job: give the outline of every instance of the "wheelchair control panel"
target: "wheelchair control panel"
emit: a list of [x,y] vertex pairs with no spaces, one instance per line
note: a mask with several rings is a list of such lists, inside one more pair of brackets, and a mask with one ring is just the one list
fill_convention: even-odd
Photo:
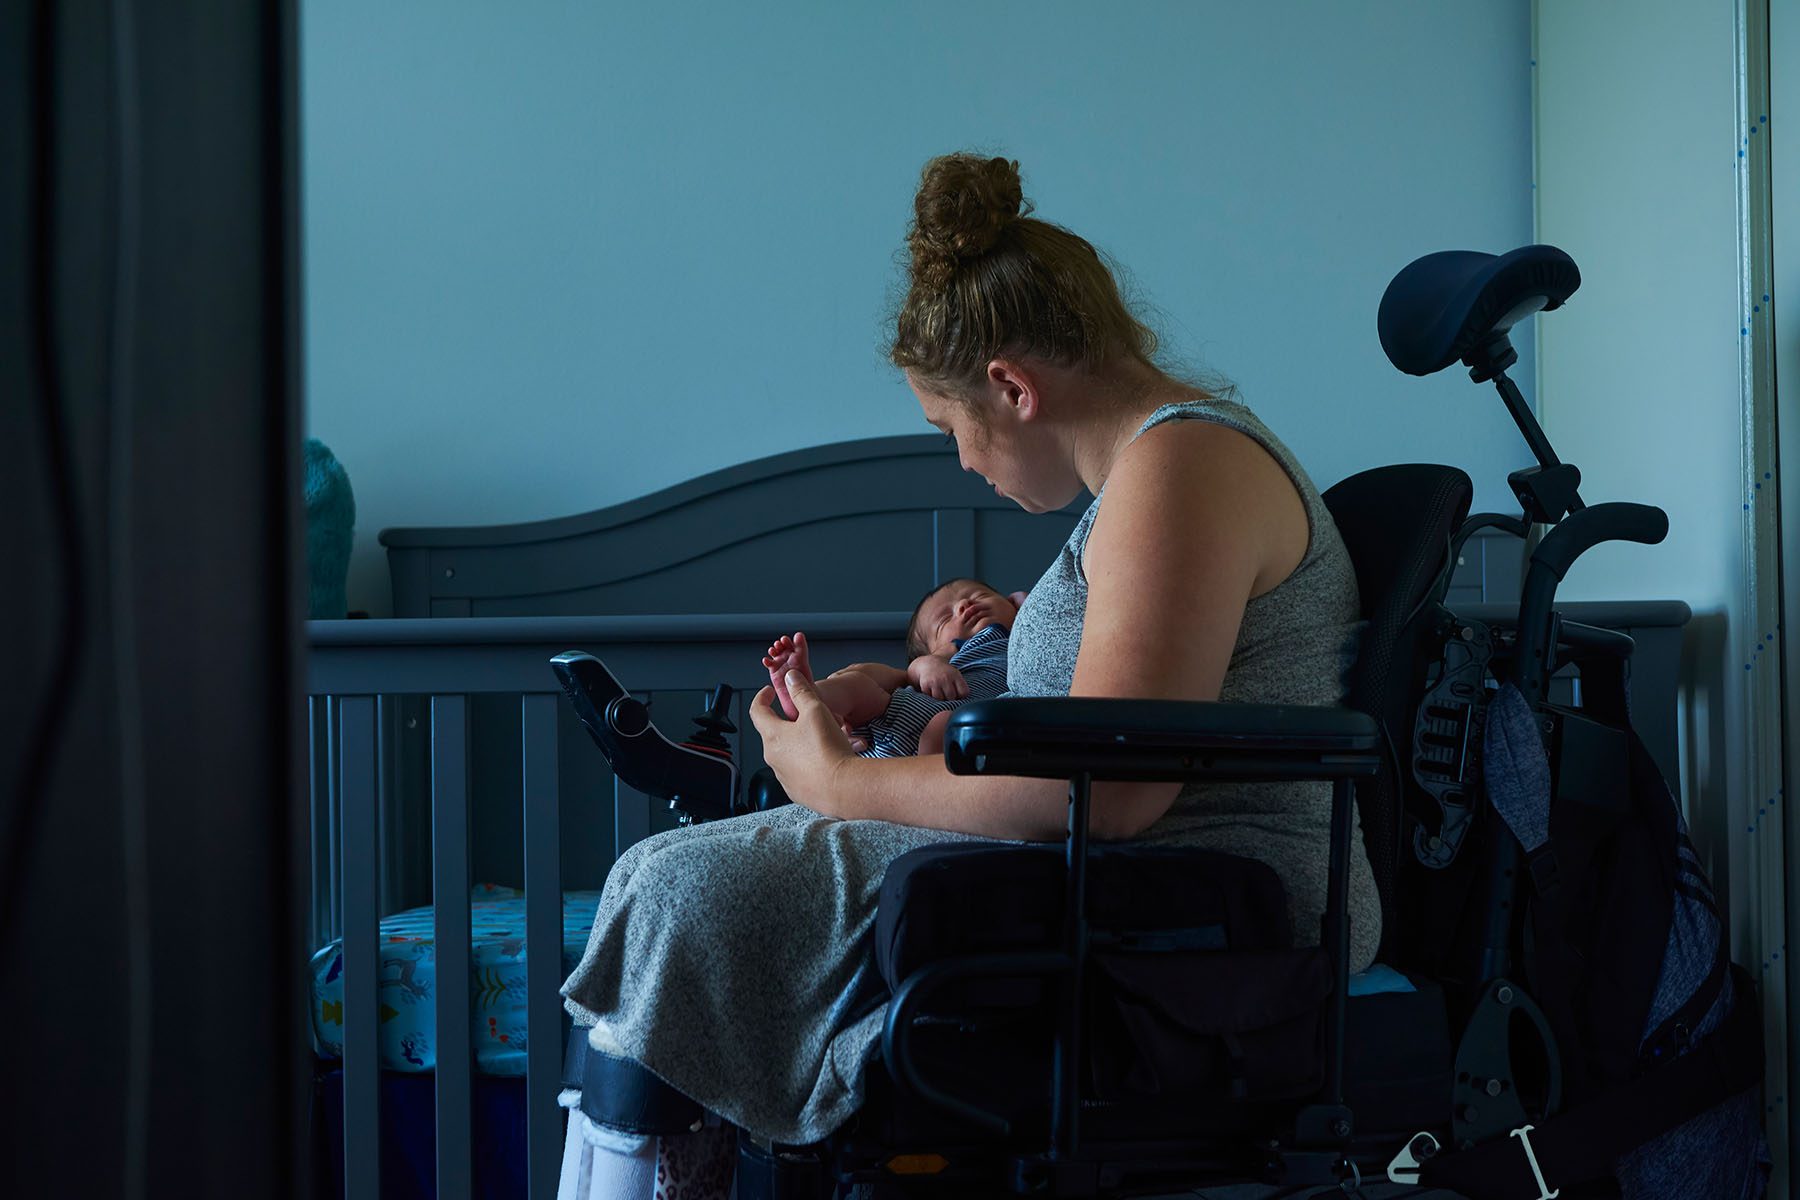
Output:
[[568,651],[554,656],[550,663],[579,719],[622,781],[645,794],[666,799],[682,824],[728,817],[736,812],[737,770],[726,734],[737,732],[726,716],[734,689],[722,683],[708,694],[705,708],[693,721],[695,729],[686,742],[675,742],[660,731],[651,720],[648,706],[625,688],[599,658],[580,651]]

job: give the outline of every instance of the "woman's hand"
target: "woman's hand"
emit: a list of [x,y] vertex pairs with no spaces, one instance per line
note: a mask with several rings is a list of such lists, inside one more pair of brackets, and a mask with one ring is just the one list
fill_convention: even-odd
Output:
[[790,722],[776,707],[778,702],[773,686],[764,687],[754,697],[749,710],[752,721],[763,740],[764,759],[776,775],[789,798],[822,815],[850,819],[854,791],[843,782],[847,764],[858,761],[849,737],[815,690],[814,684],[798,672],[790,672],[785,679],[798,716]]

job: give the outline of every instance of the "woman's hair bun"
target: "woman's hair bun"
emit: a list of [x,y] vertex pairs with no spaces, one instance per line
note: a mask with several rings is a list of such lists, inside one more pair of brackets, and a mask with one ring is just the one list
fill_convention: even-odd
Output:
[[1032,209],[1023,197],[1018,162],[999,157],[984,157],[966,152],[935,157],[926,164],[915,200],[914,224],[909,236],[915,278],[929,286],[946,284],[957,264],[990,251],[1008,227]]

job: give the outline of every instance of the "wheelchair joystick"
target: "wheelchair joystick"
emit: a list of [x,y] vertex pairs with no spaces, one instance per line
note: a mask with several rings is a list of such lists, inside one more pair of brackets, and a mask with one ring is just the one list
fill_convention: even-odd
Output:
[[735,690],[728,685],[720,684],[709,693],[706,710],[699,716],[692,719],[696,728],[687,745],[730,756],[730,744],[724,735],[737,732],[737,728],[725,715]]

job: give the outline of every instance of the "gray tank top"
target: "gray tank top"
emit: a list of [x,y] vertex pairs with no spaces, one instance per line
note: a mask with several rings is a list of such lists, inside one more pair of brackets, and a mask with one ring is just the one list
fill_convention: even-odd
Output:
[[[1197,419],[1224,425],[1255,439],[1284,469],[1304,501],[1310,536],[1302,561],[1285,581],[1248,603],[1219,697],[1226,702],[1316,705],[1342,704],[1347,692],[1346,678],[1362,629],[1359,589],[1346,547],[1316,487],[1288,449],[1244,405],[1220,398],[1165,405],[1151,414],[1136,436],[1168,420]],[[1296,944],[1317,944],[1327,891],[1331,786],[1327,782],[1188,784],[1167,813],[1138,839],[1151,844],[1203,846],[1268,862],[1285,882]],[[1105,494],[1104,485],[1017,614],[1008,652],[1008,689],[1020,697],[1068,695],[1083,630],[1088,590],[1081,556]],[[1350,865],[1351,971],[1360,970],[1372,962],[1382,930],[1379,897],[1360,834],[1354,839]]]

